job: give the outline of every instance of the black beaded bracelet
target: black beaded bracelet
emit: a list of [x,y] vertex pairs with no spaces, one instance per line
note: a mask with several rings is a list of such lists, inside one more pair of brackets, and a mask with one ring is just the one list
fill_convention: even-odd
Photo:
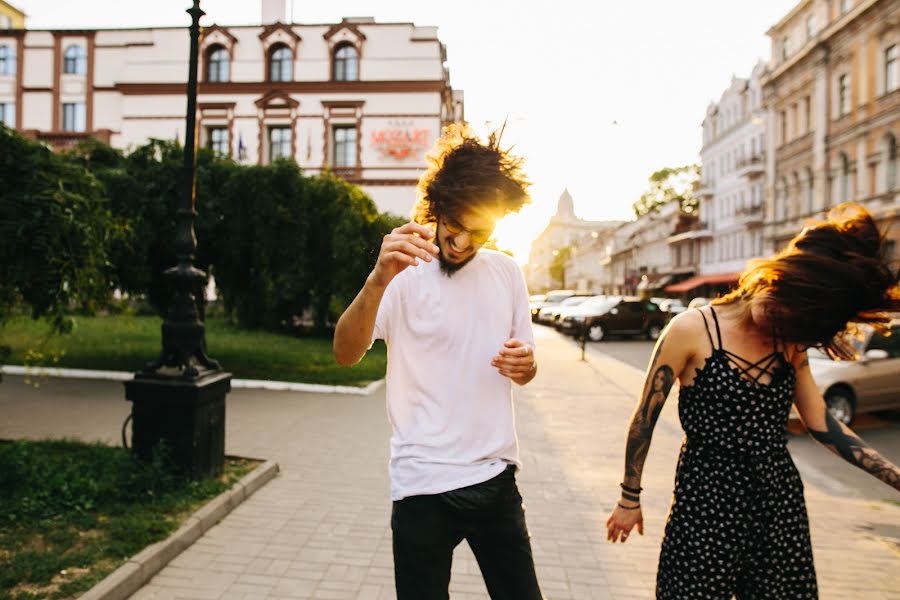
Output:
[[625,510],[635,510],[640,508],[640,507],[639,503],[637,506],[629,507],[624,505],[620,503],[617,503],[619,507]]
[[620,486],[624,491],[629,492],[636,495],[641,493],[643,489],[642,487],[637,488],[633,488],[625,485],[624,483],[620,483]]
[[621,495],[624,499],[634,502],[638,502],[640,501],[640,497],[623,491]]

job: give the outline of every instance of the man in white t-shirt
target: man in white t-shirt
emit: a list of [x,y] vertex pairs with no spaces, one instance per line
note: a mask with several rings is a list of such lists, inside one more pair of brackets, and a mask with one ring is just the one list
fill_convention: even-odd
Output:
[[512,382],[525,385],[537,375],[527,290],[518,264],[502,253],[481,248],[491,238],[497,219],[519,210],[529,199],[521,160],[502,150],[495,134],[484,144],[462,126],[448,128],[429,157],[431,166],[420,181],[415,219],[385,236],[378,259],[362,290],[338,321],[334,341],[335,357],[343,366],[357,363],[377,338],[388,344],[387,408],[392,430],[390,467],[394,564],[398,600],[447,600],[453,549],[465,538],[476,556],[492,599],[540,600],[522,501],[514,477],[520,465],[512,399]]

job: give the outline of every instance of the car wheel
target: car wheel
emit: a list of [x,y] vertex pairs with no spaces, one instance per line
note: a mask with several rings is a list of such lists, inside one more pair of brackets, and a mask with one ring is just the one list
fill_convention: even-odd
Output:
[[598,342],[605,338],[605,330],[601,324],[594,324],[589,327],[588,333],[588,337],[591,341]]
[[661,331],[661,327],[657,324],[652,324],[648,327],[646,335],[648,340],[654,341],[658,339],[660,335]]
[[832,417],[839,422],[847,425],[851,424],[855,415],[855,409],[853,396],[849,389],[843,388],[837,388],[828,391],[825,397],[827,408]]

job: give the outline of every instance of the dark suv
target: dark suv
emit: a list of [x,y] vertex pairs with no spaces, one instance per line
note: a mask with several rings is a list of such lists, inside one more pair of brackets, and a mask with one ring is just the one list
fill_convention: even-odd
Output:
[[637,298],[627,297],[618,299],[613,298],[593,312],[586,311],[582,314],[569,317],[575,320],[575,331],[582,331],[586,329],[588,338],[592,341],[600,341],[611,335],[640,335],[652,340],[656,340],[666,323],[668,315],[655,303],[648,299],[644,300]]

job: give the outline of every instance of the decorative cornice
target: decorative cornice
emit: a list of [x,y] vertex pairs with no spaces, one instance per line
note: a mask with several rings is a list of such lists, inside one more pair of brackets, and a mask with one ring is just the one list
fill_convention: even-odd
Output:
[[254,102],[258,108],[282,108],[281,104],[283,103],[287,108],[296,108],[299,106],[299,102],[291,97],[286,93],[280,90],[272,90]]
[[262,32],[258,36],[260,40],[264,40],[277,31],[284,31],[293,39],[295,44],[302,40],[301,36],[294,31],[289,25],[279,22],[278,22],[265,26]]
[[343,29],[348,29],[360,41],[365,41],[366,37],[355,24],[344,19],[341,22],[330,27],[322,37],[327,41],[328,41]]

